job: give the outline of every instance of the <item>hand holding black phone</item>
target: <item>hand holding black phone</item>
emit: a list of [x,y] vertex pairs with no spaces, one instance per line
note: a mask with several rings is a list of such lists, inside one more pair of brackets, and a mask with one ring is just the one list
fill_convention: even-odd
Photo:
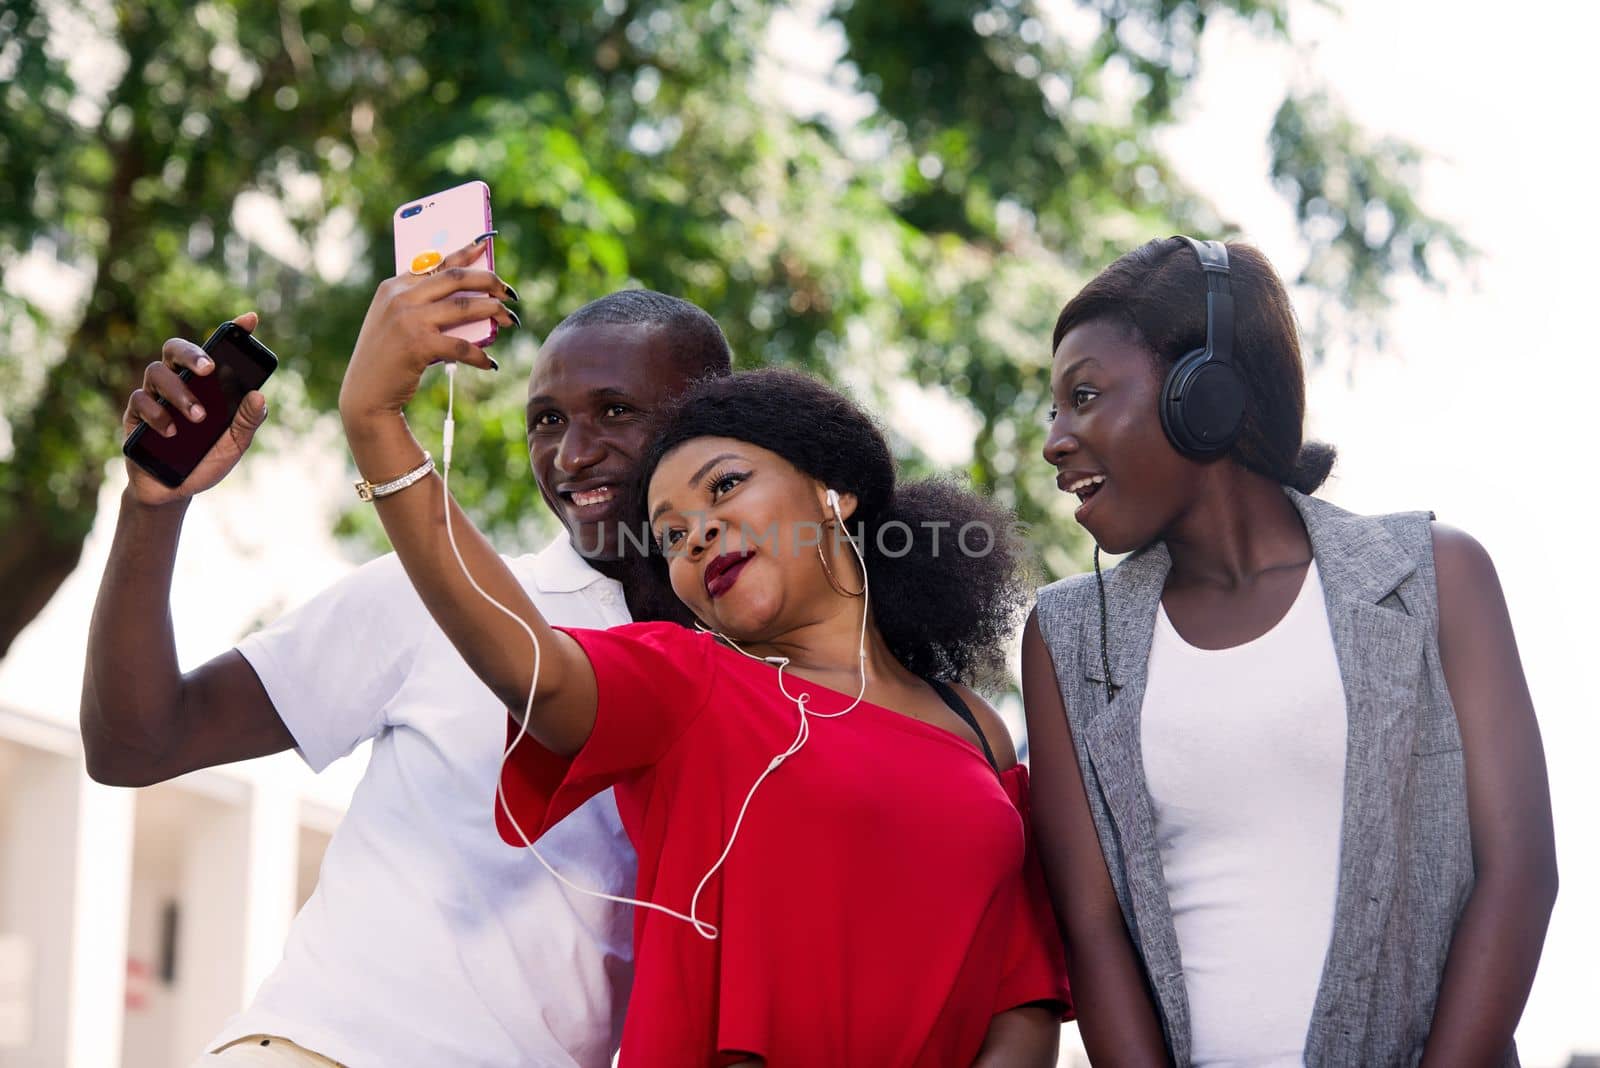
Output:
[[[148,422],[140,422],[127,437],[122,450],[125,456],[170,488],[179,488],[232,425],[245,395],[260,388],[277,366],[277,357],[243,327],[233,322],[224,322],[201,347],[215,365],[210,375],[198,375],[186,366],[176,374],[204,410],[204,418],[194,423],[183,417],[173,417],[174,433],[169,437],[153,429]],[[160,405],[170,409],[173,405],[164,397],[157,398]]]

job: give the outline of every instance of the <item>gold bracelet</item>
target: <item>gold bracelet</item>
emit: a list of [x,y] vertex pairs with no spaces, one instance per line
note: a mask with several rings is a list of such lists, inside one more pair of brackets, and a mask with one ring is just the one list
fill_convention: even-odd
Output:
[[371,502],[396,493],[416,483],[433,471],[435,466],[432,457],[425,452],[423,461],[418,467],[395,479],[379,484],[374,484],[364,480],[354,483],[360,501]]

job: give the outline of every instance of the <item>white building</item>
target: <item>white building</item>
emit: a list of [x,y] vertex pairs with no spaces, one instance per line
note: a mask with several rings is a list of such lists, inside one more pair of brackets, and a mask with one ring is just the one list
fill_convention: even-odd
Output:
[[312,889],[329,836],[347,803],[360,764],[317,779],[292,754],[195,773],[154,787],[132,790],[101,786],[87,778],[75,720],[0,706],[0,1068],[169,1068],[189,1061],[278,961],[291,919]]
[[[195,773],[137,791],[98,785],[86,776],[77,718],[88,625],[118,508],[123,476],[114,468],[78,569],[0,661],[0,1068],[169,1068],[188,1064],[279,961],[289,924],[313,888],[327,843],[366,764],[365,748],[314,777],[294,752]],[[325,435],[308,435],[301,447],[245,464],[225,485],[193,503],[186,521],[170,605],[180,663],[186,670],[231,647],[239,638],[325,587],[354,565],[337,551],[329,534],[343,481],[342,455]]]

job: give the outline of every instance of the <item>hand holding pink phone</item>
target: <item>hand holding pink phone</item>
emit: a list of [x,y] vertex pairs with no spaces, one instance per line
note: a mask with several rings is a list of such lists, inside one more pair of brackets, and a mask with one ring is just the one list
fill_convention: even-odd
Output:
[[[492,229],[489,186],[476,180],[403,204],[394,212],[395,274],[426,273],[433,269],[452,251],[467,245]],[[445,333],[484,348],[496,339],[498,328],[494,320],[485,318],[455,326]],[[483,242],[483,253],[469,266],[494,270],[492,238]],[[460,295],[470,297],[483,294],[468,292]]]

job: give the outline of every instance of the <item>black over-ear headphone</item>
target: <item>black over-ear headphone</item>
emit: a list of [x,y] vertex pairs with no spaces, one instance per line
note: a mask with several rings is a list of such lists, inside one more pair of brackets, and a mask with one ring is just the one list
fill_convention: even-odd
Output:
[[1168,439],[1179,452],[1195,458],[1211,458],[1223,453],[1240,433],[1245,403],[1245,386],[1232,362],[1234,311],[1227,251],[1223,242],[1197,240],[1177,234],[1198,256],[1207,286],[1207,319],[1205,348],[1188,352],[1175,362],[1164,379],[1159,410],[1161,422]]

